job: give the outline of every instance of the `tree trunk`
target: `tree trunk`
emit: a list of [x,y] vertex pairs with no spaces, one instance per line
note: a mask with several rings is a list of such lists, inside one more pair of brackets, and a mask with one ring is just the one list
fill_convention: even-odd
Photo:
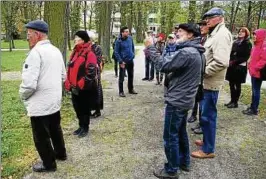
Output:
[[195,22],[196,14],[196,1],[189,1],[189,10],[188,21],[187,19],[188,23],[194,23]]
[[163,13],[166,12],[167,6],[167,2],[161,2],[161,13],[162,11],[160,20],[161,26],[160,32],[166,32],[167,26],[166,22],[166,18],[167,14]]
[[121,27],[129,25],[127,23],[127,10],[128,10],[127,6],[128,2],[124,1],[122,1],[121,4],[120,12],[121,14]]
[[86,25],[87,21],[86,19],[87,15],[87,1],[84,1],[84,28],[85,32],[87,29]]
[[233,27],[233,22],[235,7],[235,1],[232,1],[231,3],[231,7],[230,20],[229,28],[232,33]]
[[59,48],[61,52],[63,52],[65,47],[64,38],[65,30],[65,24],[61,22],[65,22],[66,14],[67,2],[53,1],[47,1],[46,3],[45,1],[44,14],[44,19],[49,25],[49,38],[54,45],[58,48]]
[[240,1],[238,1],[236,7],[233,17],[232,24],[232,31],[236,28],[234,26],[237,15],[239,9],[240,3]]
[[250,22],[251,16],[252,5],[252,1],[248,1],[248,9],[246,23],[246,28],[247,26],[250,30],[251,28],[251,26],[249,22]]
[[261,28],[260,27],[260,23],[262,12],[262,7],[263,3],[261,0],[259,3],[260,6],[259,9],[260,7],[258,16],[257,29]]
[[130,13],[128,19],[128,26],[130,34],[132,34],[131,30],[132,32],[133,22],[133,1],[131,1],[129,2],[130,8]]
[[70,20],[70,25],[71,35],[71,39],[73,38],[76,31],[80,29],[81,15],[80,17],[81,5],[81,1],[71,1],[71,5]]
[[101,34],[101,40],[100,38],[101,46],[102,48],[105,61],[105,62],[109,63],[107,62],[111,61],[110,54],[110,30],[112,7],[112,2],[104,1],[103,3],[102,1],[103,9],[102,7],[101,23],[102,21],[101,25],[104,27],[102,27],[100,32]]
[[137,4],[137,17],[136,32],[136,42],[139,43],[143,42],[143,36],[142,31],[143,27],[142,22],[142,6],[143,2],[136,2]]
[[92,21],[93,9],[93,5],[91,1],[90,3],[90,10],[89,23],[89,30],[91,30],[92,26]]

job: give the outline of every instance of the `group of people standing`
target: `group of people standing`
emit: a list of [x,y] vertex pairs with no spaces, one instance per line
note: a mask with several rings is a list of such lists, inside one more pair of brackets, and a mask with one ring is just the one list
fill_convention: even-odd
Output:
[[[164,34],[159,34],[155,40],[149,31],[144,41],[145,49],[145,76],[142,80],[152,81],[154,77],[154,71],[156,71],[156,84],[160,85],[164,79],[165,114],[163,135],[165,152],[167,161],[162,169],[154,171],[154,175],[159,178],[179,178],[179,170],[190,171],[190,156],[202,159],[215,157],[215,147],[217,116],[217,107],[218,95],[225,78],[229,81],[231,97],[231,101],[225,105],[229,108],[237,108],[241,92],[241,83],[245,83],[248,68],[252,79],[252,102],[249,108],[242,112],[247,115],[257,115],[260,97],[260,90],[262,82],[260,71],[266,64],[266,29],[261,29],[254,31],[253,36],[254,47],[250,41],[250,31],[244,27],[240,28],[237,41],[233,42],[232,35],[226,27],[224,21],[224,11],[219,8],[213,8],[204,14],[202,21],[196,24],[192,23],[179,24],[175,29],[175,34],[168,34],[166,43]],[[93,35],[89,35],[86,31],[76,31],[74,40],[75,46],[67,66],[67,73],[65,68],[62,55],[58,48],[52,45],[48,39],[48,26],[46,22],[39,20],[29,22],[26,26],[30,51],[25,61],[22,72],[22,81],[19,92],[31,119],[34,143],[43,162],[33,165],[33,170],[37,172],[56,171],[56,160],[67,160],[67,155],[63,135],[60,123],[61,119],[60,112],[62,96],[62,82],[66,90],[70,92],[72,101],[79,123],[79,128],[72,133],[81,137],[88,136],[90,117],[99,117],[103,108],[103,95],[101,81],[101,73],[103,64],[101,47],[93,42]],[[113,56],[119,65],[119,73],[118,88],[120,97],[126,97],[123,87],[124,80],[127,70],[128,80],[128,93],[134,95],[138,94],[135,90],[133,85],[135,48],[127,27],[123,27],[114,45],[114,52]],[[190,153],[189,141],[186,127],[188,122],[196,122],[198,112],[199,122],[192,130],[197,134],[203,134],[202,140],[196,140],[195,143],[200,149]],[[192,115],[188,117],[189,109],[193,109]]]
[[[176,34],[170,34],[165,49],[165,53],[160,54],[152,38],[148,36],[144,41],[145,47],[146,69],[148,68],[147,61],[151,61],[157,70],[165,74],[165,101],[166,105],[165,109],[164,130],[163,134],[165,153],[167,160],[163,168],[154,171],[154,175],[159,178],[179,178],[179,170],[190,171],[190,157],[202,159],[211,158],[215,158],[216,129],[218,112],[217,107],[218,96],[225,79],[229,81],[231,101],[224,105],[230,108],[237,108],[239,99],[241,94],[241,84],[245,83],[248,70],[251,76],[252,86],[252,104],[245,110],[241,112],[246,115],[257,115],[260,97],[260,90],[263,79],[261,77],[260,70],[266,67],[266,29],[256,29],[253,33],[253,40],[254,46],[252,47],[250,31],[245,27],[241,27],[238,32],[237,40],[233,42],[232,36],[230,32],[226,27],[224,21],[224,11],[219,8],[213,8],[204,14],[201,22],[196,24],[181,24],[175,28]],[[192,123],[197,120],[197,112],[199,120],[198,124],[191,128],[194,133],[199,134],[203,134],[203,139],[194,142],[200,149],[190,154],[188,138],[186,127],[187,122]],[[172,36],[175,35],[175,41],[172,54],[168,55]],[[192,109],[191,116],[187,118],[189,109]],[[148,79],[147,72],[144,80]]]
[[60,114],[62,95],[62,90],[63,82],[66,91],[70,92],[73,105],[79,124],[79,128],[72,133],[80,138],[84,137],[88,134],[91,116],[95,118],[101,116],[101,111],[103,108],[103,94],[101,82],[101,73],[103,64],[101,47],[94,42],[92,34],[90,38],[86,31],[79,31],[75,33],[74,42],[75,46],[67,64],[67,73],[62,55],[59,49],[52,45],[48,39],[48,35],[49,28],[46,22],[39,20],[35,20],[26,24],[27,32],[27,39],[29,43],[30,50],[23,66],[22,75],[22,82],[19,90],[20,96],[23,101],[31,120],[34,143],[42,161],[33,165],[33,171],[38,172],[48,172],[57,170],[56,160],[67,160],[67,155],[63,135],[60,123],[62,118]]

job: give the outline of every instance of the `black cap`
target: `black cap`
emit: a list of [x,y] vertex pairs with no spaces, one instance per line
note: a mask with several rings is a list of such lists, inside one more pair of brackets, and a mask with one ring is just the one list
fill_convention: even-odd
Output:
[[180,28],[188,32],[193,33],[194,37],[197,37],[201,35],[200,30],[200,28],[198,24],[190,23],[185,23],[183,24],[179,24],[179,28]]
[[48,24],[44,21],[40,20],[33,20],[35,21],[31,21],[25,25],[26,28],[36,30],[44,33],[48,33],[48,28],[49,28]]
[[89,40],[90,42],[90,39],[87,32],[85,31],[78,31],[74,34],[79,37],[87,43]]

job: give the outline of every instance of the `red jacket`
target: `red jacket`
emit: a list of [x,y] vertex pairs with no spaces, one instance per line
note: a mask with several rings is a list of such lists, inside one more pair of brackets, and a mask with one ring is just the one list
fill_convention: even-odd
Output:
[[256,78],[260,78],[260,69],[262,69],[266,64],[266,29],[259,29],[254,32],[256,35],[256,41],[253,48],[252,47],[251,55],[251,59],[248,68],[249,68],[249,72],[251,76]]
[[[92,64],[96,66],[97,66],[97,59],[96,55],[92,52],[91,47],[91,43],[83,43],[85,44],[80,44],[76,45],[70,57],[70,60],[68,64],[67,78],[65,82],[65,87],[69,92],[72,87],[76,87],[80,89],[83,89],[85,85],[85,76],[87,75],[88,71],[88,64]],[[86,62],[85,69],[85,71],[83,70],[81,70],[85,68],[76,68],[82,66],[82,62],[83,63]],[[75,65],[75,67],[72,66]],[[84,58],[86,57],[87,59]]]

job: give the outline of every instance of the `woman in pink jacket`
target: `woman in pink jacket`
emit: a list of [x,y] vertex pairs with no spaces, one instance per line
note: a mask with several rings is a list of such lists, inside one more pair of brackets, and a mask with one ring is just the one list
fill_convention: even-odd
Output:
[[261,77],[260,75],[260,71],[266,64],[266,29],[258,29],[253,33],[253,37],[254,47],[252,48],[251,55],[251,59],[248,67],[251,78],[252,86],[252,102],[249,108],[243,111],[242,110],[243,114],[250,115],[257,115],[258,113],[258,108],[260,100],[260,91],[262,83]]

